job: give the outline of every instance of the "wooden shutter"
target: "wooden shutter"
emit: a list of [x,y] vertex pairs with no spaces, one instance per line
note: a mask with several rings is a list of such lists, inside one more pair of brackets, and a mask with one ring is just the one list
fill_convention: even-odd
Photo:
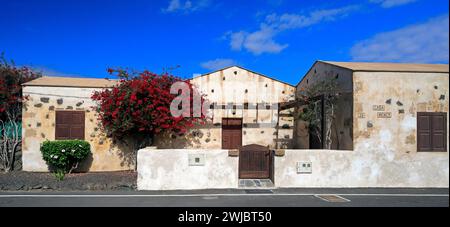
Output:
[[432,133],[431,132],[432,139],[431,137],[432,145],[432,150],[435,151],[446,151],[446,141],[447,143],[446,132],[447,127],[446,120],[446,114],[444,113],[436,113],[432,115],[431,119],[431,123]]
[[430,151],[431,149],[431,128],[430,119],[431,117],[425,113],[418,113],[417,116],[417,141],[418,151]]
[[84,111],[56,111],[55,138],[57,140],[63,140],[76,139],[85,140],[85,133],[84,135],[85,128],[85,115]]
[[417,115],[417,151],[447,151],[447,122],[447,113],[437,113],[419,112]]

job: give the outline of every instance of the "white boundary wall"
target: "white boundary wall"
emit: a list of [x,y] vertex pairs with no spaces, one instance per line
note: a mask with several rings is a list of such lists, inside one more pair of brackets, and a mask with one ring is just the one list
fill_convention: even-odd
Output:
[[[391,150],[376,150],[368,149],[363,151],[311,150],[285,150],[284,156],[275,156],[275,187],[283,188],[296,187],[348,187],[428,187],[432,188],[441,187],[449,187],[449,152],[423,152],[407,154],[398,154]],[[238,188],[238,157],[228,157],[228,150],[190,149],[154,149],[146,148],[138,151],[138,175],[137,184],[139,190],[162,190],[232,188]],[[312,173],[297,173],[297,162],[312,162]],[[204,157],[202,161],[204,165],[197,166],[189,164],[189,155],[198,155],[193,157]]]
[[[275,157],[275,183],[276,187],[449,187],[449,156],[448,152],[422,152],[400,155],[391,150],[374,150],[368,149],[364,151],[313,150],[285,150],[285,155],[280,157]],[[312,173],[297,173],[297,162],[312,162]]]
[[[181,149],[154,149],[147,148],[139,150],[137,164],[138,175],[137,184],[138,190],[166,190],[189,189],[226,188],[238,188],[238,157],[228,157],[228,150],[203,150],[199,149],[195,150]],[[189,165],[189,155],[198,155],[197,157],[204,157],[204,165],[200,166],[193,166]]]

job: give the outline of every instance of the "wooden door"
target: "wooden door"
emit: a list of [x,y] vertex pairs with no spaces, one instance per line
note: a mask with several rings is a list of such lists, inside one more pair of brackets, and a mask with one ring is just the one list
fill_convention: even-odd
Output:
[[273,163],[273,159],[272,161],[273,155],[272,153],[267,147],[259,145],[253,144],[251,145],[243,146],[239,152],[239,178],[242,179],[269,179],[269,178],[273,179],[273,167],[272,169]]
[[225,118],[223,119],[222,120],[222,149],[239,149],[242,145],[242,119],[236,118]]

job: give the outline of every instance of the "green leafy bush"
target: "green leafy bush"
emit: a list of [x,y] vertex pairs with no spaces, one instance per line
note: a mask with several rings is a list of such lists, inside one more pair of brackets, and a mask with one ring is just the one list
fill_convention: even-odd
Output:
[[54,172],[55,176],[58,180],[63,180],[65,173],[70,173],[77,168],[79,163],[85,159],[90,153],[90,145],[88,142],[80,140],[61,140],[59,141],[46,141],[42,144],[41,149],[42,154],[43,158]]

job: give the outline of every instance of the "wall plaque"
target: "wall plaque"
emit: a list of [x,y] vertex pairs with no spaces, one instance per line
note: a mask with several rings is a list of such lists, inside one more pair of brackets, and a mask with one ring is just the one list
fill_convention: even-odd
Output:
[[390,118],[392,117],[392,113],[390,112],[378,112],[377,115],[378,118]]
[[385,105],[373,105],[373,110],[376,111],[385,111]]

